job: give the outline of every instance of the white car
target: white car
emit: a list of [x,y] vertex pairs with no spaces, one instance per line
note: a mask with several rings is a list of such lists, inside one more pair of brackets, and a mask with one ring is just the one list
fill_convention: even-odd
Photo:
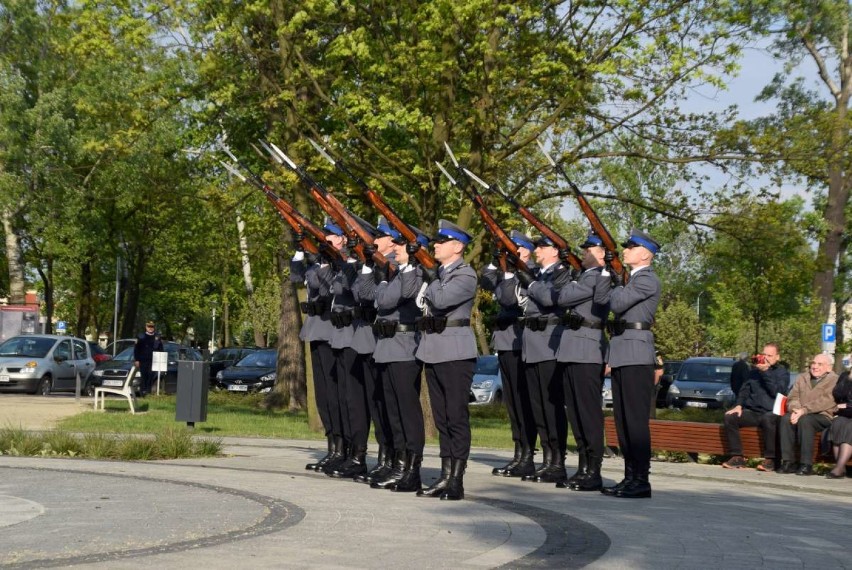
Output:
[[470,403],[473,405],[498,404],[502,402],[502,383],[498,357],[495,355],[485,355],[477,358],[471,389]]
[[0,391],[20,392],[47,395],[54,391],[75,391],[77,376],[79,374],[83,391],[95,365],[88,342],[80,338],[56,335],[33,335],[17,335],[0,344]]

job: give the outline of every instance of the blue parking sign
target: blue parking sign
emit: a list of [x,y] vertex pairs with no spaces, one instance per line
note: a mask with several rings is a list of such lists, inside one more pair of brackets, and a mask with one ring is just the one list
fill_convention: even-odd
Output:
[[66,322],[61,320],[56,322],[56,330],[57,334],[63,334],[66,332],[67,328]]
[[822,324],[822,342],[836,342],[836,325],[832,324]]

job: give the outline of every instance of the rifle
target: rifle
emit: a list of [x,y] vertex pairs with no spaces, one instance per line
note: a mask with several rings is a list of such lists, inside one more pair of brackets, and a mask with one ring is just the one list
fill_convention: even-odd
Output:
[[[314,224],[291,205],[278,195],[256,174],[232,154],[229,150],[225,149],[226,153],[245,170],[249,173],[250,178],[246,178],[236,167],[222,161],[219,162],[230,172],[241,180],[254,186],[262,191],[275,208],[278,214],[292,229],[298,235],[303,235],[299,242],[306,251],[314,255],[322,254],[330,259],[344,261],[341,253],[328,245],[323,230]],[[312,237],[316,241],[311,241],[308,236]]]
[[529,210],[521,205],[513,198],[500,189],[499,186],[491,185],[485,182],[466,168],[464,168],[465,173],[487,190],[500,195],[508,204],[516,209],[523,217],[546,237],[551,240],[559,251],[559,258],[568,263],[576,270],[582,270],[582,260],[575,254],[571,250],[567,241],[549,227]]
[[486,227],[494,237],[500,247],[508,253],[509,259],[519,272],[531,273],[528,267],[520,258],[518,254],[518,247],[499,225],[488,209],[481,195],[472,187],[466,174],[460,166],[448,145],[444,143],[449,156],[460,174],[458,183],[438,161],[434,162],[452,185],[462,190],[462,192],[472,200]]
[[[260,141],[261,145],[265,148],[272,158],[281,165],[287,165],[309,189],[311,195],[320,206],[347,234],[348,239],[355,244],[353,248],[363,262],[367,259],[363,244],[372,245],[374,241],[373,237],[363,226],[346,208],[342,203],[327,190],[316,182],[299,166],[274,144]],[[388,266],[388,260],[379,251],[372,251],[372,260],[382,266]]]
[[[395,212],[383,199],[380,195],[371,189],[365,182],[352,172],[340,161],[334,159],[326,152],[324,148],[311,139],[308,139],[317,151],[339,171],[348,177],[363,190],[367,198],[377,211],[387,219],[389,224],[395,228],[409,244],[418,244],[415,232]],[[437,261],[423,247],[419,247],[413,256],[425,269],[432,269],[438,265]]]
[[536,140],[541,151],[549,162],[564,178],[568,183],[579,203],[581,209],[590,223],[593,230],[601,239],[605,249],[611,252],[614,256],[611,265],[613,270],[622,275],[625,283],[628,281],[629,275],[618,256],[617,246],[614,240],[592,207],[579,188],[570,178],[561,166],[555,162],[546,150],[540,141]]

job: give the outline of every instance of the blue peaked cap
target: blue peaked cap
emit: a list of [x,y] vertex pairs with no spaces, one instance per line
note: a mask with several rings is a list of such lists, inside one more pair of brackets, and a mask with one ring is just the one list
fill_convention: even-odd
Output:
[[511,241],[518,247],[523,247],[531,251],[535,249],[532,239],[526,235],[516,230],[512,230],[510,236]]
[[383,216],[379,216],[378,221],[376,228],[377,228],[379,232],[394,239],[399,239],[401,236],[400,232],[391,227],[387,219]]
[[443,241],[447,239],[457,240],[466,246],[472,239],[472,236],[471,236],[458,226],[446,220],[442,219],[439,222],[439,227],[434,241]]
[[602,239],[593,231],[595,230],[590,230],[585,240],[579,247],[582,248],[587,248],[597,246],[603,247],[603,243]]
[[335,235],[339,236],[343,236],[344,234],[343,230],[339,226],[334,223],[330,217],[326,217],[324,223],[323,229],[326,233]]
[[629,247],[632,245],[636,245],[647,248],[652,254],[656,254],[660,249],[661,245],[647,233],[637,229],[633,229],[627,241],[622,244],[622,247]]

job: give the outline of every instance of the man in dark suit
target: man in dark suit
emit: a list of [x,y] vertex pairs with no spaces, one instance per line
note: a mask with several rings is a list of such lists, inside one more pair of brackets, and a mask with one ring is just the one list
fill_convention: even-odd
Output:
[[[619,444],[625,461],[625,478],[615,486],[602,488],[603,494],[624,498],[651,498],[651,488],[649,477],[651,450],[650,444],[649,405],[654,389],[654,367],[655,359],[654,336],[651,329],[661,294],[660,282],[650,265],[661,246],[647,233],[634,229],[623,247],[623,262],[631,268],[628,283],[607,264],[607,271],[602,272],[602,278],[610,280],[611,288],[600,286],[596,291],[595,302],[609,304],[615,318],[606,326],[610,335],[609,364],[612,370],[613,408]],[[606,252],[605,259],[608,264],[613,258],[613,252]]]
[[134,348],[134,363],[140,374],[141,383],[140,388],[141,397],[151,393],[154,377],[152,370],[153,351],[163,351],[163,345],[160,335],[156,332],[155,323],[152,321],[146,321],[146,331],[138,336]]

